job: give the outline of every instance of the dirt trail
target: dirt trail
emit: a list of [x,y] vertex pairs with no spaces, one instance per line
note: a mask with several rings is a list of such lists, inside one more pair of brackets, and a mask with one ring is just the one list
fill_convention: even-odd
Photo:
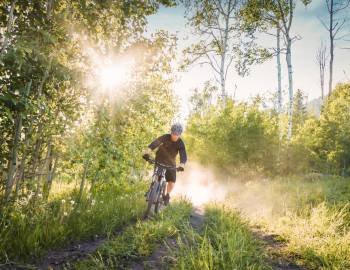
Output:
[[305,270],[307,269],[297,265],[294,261],[295,258],[290,258],[283,256],[281,251],[286,244],[281,240],[279,235],[270,234],[263,232],[257,227],[252,228],[254,236],[260,240],[263,244],[263,246],[268,256],[268,262],[272,269],[277,270]]
[[[157,250],[155,250],[151,256],[143,260],[132,265],[130,269],[135,270],[157,269],[159,270],[166,269],[165,265],[169,265],[174,260],[169,253],[169,249],[175,249],[177,245],[176,239],[172,238],[168,238],[164,244],[160,246]],[[195,207],[192,212],[190,218],[190,225],[196,230],[200,229],[204,222],[204,209],[200,207]]]
[[[63,249],[56,250],[48,252],[48,254],[37,263],[36,266],[39,269],[62,269],[63,266],[78,260],[81,260],[88,257],[91,254],[95,252],[97,248],[103,244],[104,242],[108,240],[107,236],[96,236],[93,240],[89,241],[81,242],[75,244],[67,248]],[[125,228],[136,224],[137,219],[135,218],[128,223],[117,229],[113,232],[113,236],[117,236],[121,234],[125,229]]]

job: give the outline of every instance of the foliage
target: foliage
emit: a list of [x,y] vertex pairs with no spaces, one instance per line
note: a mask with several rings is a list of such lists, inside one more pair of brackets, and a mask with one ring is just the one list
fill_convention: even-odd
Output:
[[350,133],[350,128],[348,119],[350,119],[350,114],[349,110],[350,102],[350,84],[338,84],[330,96],[326,100],[323,106],[319,120],[311,119],[306,121],[300,132],[295,137],[293,144],[303,152],[307,160],[308,164],[312,169],[323,172],[347,175],[350,171],[350,147],[349,143]]
[[98,186],[93,193],[85,194],[83,198],[79,200],[77,192],[74,191],[69,194],[62,194],[56,197],[48,203],[42,202],[33,204],[28,198],[23,198],[17,205],[10,208],[1,213],[1,226],[0,234],[2,241],[0,245],[1,261],[10,258],[14,261],[23,261],[39,257],[45,253],[48,249],[60,247],[80,240],[89,238],[95,234],[109,235],[117,228],[141,215],[145,205],[143,195],[145,188],[145,184],[141,183],[133,186],[122,184],[117,185],[113,184],[106,186]]
[[186,139],[189,145],[189,151],[193,153],[199,160],[205,163],[211,163],[223,168],[230,170],[245,168],[255,169],[259,171],[272,171],[277,158],[278,134],[276,119],[270,116],[268,111],[259,110],[260,102],[258,101],[251,105],[244,103],[236,103],[229,101],[225,107],[217,109],[211,107],[209,111],[202,116],[198,113],[193,114],[188,123]]
[[154,251],[158,244],[170,237],[174,237],[180,233],[185,224],[188,224],[189,218],[192,208],[188,202],[184,201],[173,203],[153,219],[143,222],[138,222],[137,224],[126,229],[123,234],[109,241],[99,248],[95,255],[93,255],[91,259],[77,263],[77,264],[71,267],[74,269],[106,269],[125,268],[133,261],[149,256]]
[[253,237],[252,233],[250,232],[246,223],[239,218],[239,213],[215,206],[211,206],[206,209],[204,227],[200,233],[199,233],[190,228],[183,236],[179,238],[178,243],[179,247],[176,264],[172,269],[203,269],[207,270],[212,269],[271,269],[264,262],[262,250],[257,241]]
[[323,177],[318,174],[310,174],[302,177],[282,177],[249,182],[234,190],[225,204],[240,209],[242,213],[250,218],[253,223],[263,227],[269,234],[277,234],[284,243],[283,247],[280,251],[274,250],[282,256],[292,258],[297,258],[298,262],[304,265],[309,269],[349,269],[350,244],[349,240],[350,232],[349,222],[350,220],[348,199],[350,194],[350,183],[349,178],[337,177]]
[[[350,104],[349,97],[349,84],[339,84],[325,102],[319,119],[307,114],[304,95],[299,89],[294,98],[293,117],[294,121],[293,130],[294,134],[290,142],[286,141],[287,119],[286,115],[278,116],[275,111],[264,108],[259,97],[251,103],[239,103],[229,102],[226,107],[222,109],[219,105],[204,103],[211,98],[210,93],[205,89],[201,94],[197,91],[193,97],[194,110],[189,119],[187,128],[186,137],[189,151],[205,164],[211,163],[219,167],[237,171],[253,170],[271,174],[296,174],[313,171],[327,173],[348,175],[350,166],[350,150],[349,145],[350,131],[348,118],[350,120],[349,109]],[[280,130],[283,136],[279,137]]]
[[[106,234],[138,214],[143,208],[140,195],[143,185],[139,183],[145,173],[144,163],[140,157],[141,150],[155,137],[162,133],[170,123],[176,109],[175,100],[171,90],[172,76],[171,61],[173,57],[177,39],[162,31],[145,37],[144,33],[147,23],[147,16],[155,13],[161,5],[172,6],[175,2],[170,0],[141,1],[69,1],[40,0],[36,1],[1,1],[0,8],[1,39],[7,40],[0,46],[0,144],[0,180],[1,220],[0,235],[4,242],[0,245],[1,259],[12,260],[22,260],[41,255],[49,248],[67,244],[72,240],[77,240],[99,233]],[[118,60],[132,55],[135,63],[123,85],[104,90],[101,84],[90,84],[91,79],[98,81],[99,63],[117,56]],[[66,184],[76,182],[74,192],[63,195],[51,194],[51,188],[58,179]],[[104,201],[99,210],[90,204],[96,201]],[[10,9],[14,11],[12,22]],[[61,200],[68,202],[61,205]]]

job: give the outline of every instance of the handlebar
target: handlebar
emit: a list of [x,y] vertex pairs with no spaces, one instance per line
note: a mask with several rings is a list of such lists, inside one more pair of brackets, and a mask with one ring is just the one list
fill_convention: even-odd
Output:
[[178,170],[179,167],[171,166],[160,163],[155,160],[151,159],[147,159],[149,160],[145,160],[151,164],[155,164],[155,165],[165,169],[172,170]]

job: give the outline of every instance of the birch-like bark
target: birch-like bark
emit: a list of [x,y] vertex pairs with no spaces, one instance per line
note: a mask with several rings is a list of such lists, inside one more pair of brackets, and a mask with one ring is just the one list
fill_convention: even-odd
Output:
[[49,19],[51,17],[53,5],[54,4],[54,0],[48,0],[47,3],[46,7],[47,11],[47,18]]
[[52,153],[51,156],[50,167],[47,175],[46,184],[45,192],[44,197],[47,200],[49,196],[52,184],[52,182],[54,178],[56,171],[57,165],[59,161],[59,156],[55,156],[57,157],[55,158],[54,159]]
[[231,0],[228,2],[227,13],[223,16],[225,16],[225,24],[224,33],[223,46],[221,56],[220,74],[220,78],[221,92],[223,104],[227,103],[226,102],[226,77],[225,79],[226,68],[225,64],[228,44],[229,32],[229,25],[231,6],[232,2]]
[[42,192],[43,182],[42,180],[45,173],[45,172],[48,173],[51,160],[51,156],[52,144],[51,137],[48,142],[46,155],[45,160],[43,163],[41,170],[39,173],[38,177],[37,186],[34,198],[34,201],[36,201],[40,193],[41,194]]
[[32,132],[32,127],[31,125],[25,133],[24,148],[22,156],[21,163],[19,167],[18,172],[16,179],[16,183],[15,192],[13,196],[13,198],[15,201],[18,196],[18,193],[24,180],[24,175],[26,163],[27,155],[28,157],[29,144],[30,140],[29,140],[31,132]]
[[325,47],[322,42],[321,45],[316,54],[316,61],[319,67],[320,83],[321,95],[322,101],[324,98],[324,84],[325,70],[327,58],[326,53],[326,47]]
[[276,57],[277,65],[277,79],[278,83],[277,88],[278,106],[278,113],[281,114],[282,110],[282,87],[281,68],[281,52],[280,37],[281,31],[279,27],[277,27],[277,34],[276,38],[277,42],[276,41],[277,53]]
[[84,166],[82,178],[81,180],[78,200],[80,203],[80,201],[82,197],[85,186],[86,178],[88,170],[89,164],[89,160],[87,160],[84,162]]
[[22,117],[19,111],[15,119],[14,137],[13,144],[11,148],[8,165],[7,174],[6,186],[5,193],[5,202],[9,201],[13,186],[14,182],[14,177],[17,166],[17,157],[20,138],[22,126]]
[[287,139],[290,140],[292,136],[293,122],[293,105],[294,101],[293,84],[293,75],[292,66],[291,45],[292,41],[288,36],[287,40],[286,57],[288,72],[288,79],[289,83],[288,87],[289,97],[288,122],[288,124]]
[[288,142],[292,137],[293,123],[293,103],[294,99],[293,86],[293,80],[292,59],[292,54],[291,50],[292,46],[292,39],[290,35],[290,31],[292,24],[294,13],[293,15],[294,9],[294,0],[289,0],[288,3],[289,9],[287,14],[285,14],[285,10],[283,4],[281,0],[277,0],[278,9],[281,16],[280,21],[281,19],[281,32],[283,33],[286,46],[286,59],[288,74],[288,91],[289,95],[288,116],[288,121],[287,138]]
[[334,52],[334,47],[333,22],[333,17],[334,13],[333,9],[334,7],[333,2],[334,4],[333,0],[330,0],[330,7],[329,20],[330,18],[329,24],[330,28],[329,26],[330,48],[330,52],[329,71],[329,84],[328,95],[330,95],[332,91],[333,79],[333,70]]
[[[32,173],[33,173],[31,178],[33,182],[35,177],[39,162],[40,152],[42,144],[42,140],[43,122],[39,120],[38,127],[37,138],[35,144],[35,148],[33,158]],[[50,57],[48,66],[44,73],[42,80],[38,88],[38,99],[40,99],[41,98],[44,85],[49,75],[51,68],[52,61],[52,57]],[[43,107],[41,106],[40,105],[39,114],[40,115],[41,115],[43,111]]]
[[[10,198],[12,191],[14,183],[14,178],[17,167],[18,151],[20,140],[22,129],[22,123],[23,121],[22,116],[20,112],[17,112],[17,115],[15,119],[14,135],[13,144],[12,144],[8,162],[7,175],[5,192],[4,196],[5,200],[5,202],[8,202]],[[32,81],[31,81],[26,85],[26,89],[25,96],[27,97],[29,94],[31,87]]]
[[14,17],[14,13],[16,2],[18,0],[13,0],[11,4],[11,5],[9,13],[9,18],[7,24],[6,32],[5,34],[3,43],[1,47],[0,54],[1,55],[6,49],[9,43],[10,39],[10,35],[13,29]]
[[276,57],[277,65],[277,103],[278,118],[279,124],[279,140],[282,141],[283,133],[281,120],[282,106],[282,87],[281,68],[281,48],[280,39],[281,31],[279,26],[277,26],[276,45],[277,53]]

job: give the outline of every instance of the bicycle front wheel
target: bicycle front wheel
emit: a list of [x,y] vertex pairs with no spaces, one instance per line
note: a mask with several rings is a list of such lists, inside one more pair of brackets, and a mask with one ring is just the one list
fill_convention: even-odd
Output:
[[162,181],[161,184],[160,192],[159,192],[157,196],[157,200],[155,204],[155,213],[158,213],[159,211],[160,205],[162,200],[161,196],[165,193],[165,189],[166,183]]
[[146,218],[150,213],[151,209],[153,205],[156,201],[158,197],[157,194],[158,196],[157,192],[159,184],[157,180],[153,185],[151,190],[150,191],[148,202],[147,208],[145,214]]

